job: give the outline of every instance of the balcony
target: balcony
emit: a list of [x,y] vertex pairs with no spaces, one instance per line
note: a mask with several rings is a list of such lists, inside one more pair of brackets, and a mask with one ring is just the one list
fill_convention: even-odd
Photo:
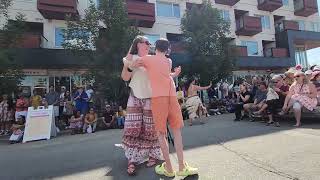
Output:
[[248,36],[252,36],[257,34],[261,32],[262,32],[262,28],[261,21],[260,17],[256,17],[244,15],[236,19],[236,34],[239,35]]
[[277,24],[276,27],[275,26],[277,32],[280,32],[288,30],[299,30],[299,26],[298,22],[294,21],[287,20],[283,20],[283,21]]
[[229,49],[229,54],[236,57],[241,57],[248,56],[247,47],[248,46],[231,46]]
[[288,57],[288,50],[285,48],[269,48],[264,51],[265,57],[276,57],[274,58]]
[[220,4],[232,6],[236,4],[236,3],[240,1],[241,0],[215,0],[215,3]]
[[282,7],[283,3],[282,5],[282,0],[258,0],[258,9],[261,10],[272,12],[281,7]]
[[307,17],[314,14],[318,12],[317,0],[294,0],[294,13],[296,16],[300,16]]
[[128,15],[129,20],[132,20],[132,25],[140,27],[152,28],[154,23],[155,23],[155,7],[154,3],[150,3],[142,1],[131,0],[127,0],[126,2]]
[[78,17],[79,14],[77,8],[78,4],[78,0],[38,0],[38,2],[37,6],[39,11],[43,16],[44,18],[49,19],[64,20],[66,16],[67,15],[71,15],[72,18],[74,18]]

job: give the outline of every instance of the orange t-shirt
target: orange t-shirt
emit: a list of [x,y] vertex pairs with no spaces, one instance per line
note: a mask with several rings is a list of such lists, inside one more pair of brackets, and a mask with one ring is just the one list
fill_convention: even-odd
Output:
[[143,63],[145,68],[146,68],[148,76],[150,81],[152,92],[152,97],[174,96],[176,96],[175,85],[173,80],[170,74],[171,72],[172,63],[171,59],[167,58],[163,58],[159,56],[155,55],[156,56],[145,56],[140,59]]

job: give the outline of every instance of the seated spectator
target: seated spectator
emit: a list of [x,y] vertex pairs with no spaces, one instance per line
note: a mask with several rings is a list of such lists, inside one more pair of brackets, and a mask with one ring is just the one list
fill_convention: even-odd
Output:
[[[244,111],[248,112],[250,114],[253,112],[251,111],[256,111],[261,109],[265,103],[267,95],[268,89],[267,91],[267,86],[265,82],[261,82],[260,84],[259,82],[259,88],[254,97],[254,102],[252,103],[248,103],[243,105]],[[254,121],[254,119],[250,120],[253,121]]]
[[27,117],[27,113],[29,105],[29,103],[27,99],[21,94],[19,94],[16,104],[15,120],[16,118],[16,121],[19,116],[24,116],[25,118]]
[[289,86],[291,86],[293,84],[294,80],[294,73],[297,71],[295,67],[290,67],[292,68],[288,68],[290,69],[284,73],[286,77],[285,80],[286,84]]
[[12,134],[13,135],[11,135],[9,140],[11,144],[17,143],[22,141],[23,136],[24,132],[25,125],[25,121],[23,116],[19,116],[16,121],[12,126],[11,128]]
[[288,95],[286,97],[284,104],[282,108],[282,112],[279,114],[281,115],[285,114],[291,108],[293,108],[296,121],[295,127],[297,127],[301,126],[301,113],[302,107],[304,107],[310,111],[313,111],[314,109],[317,105],[317,91],[314,84],[311,83],[306,80],[306,78],[305,74],[301,71],[297,71],[294,75],[295,78],[295,82],[291,85]]
[[287,94],[288,94],[289,88],[284,82],[283,77],[280,75],[274,75],[271,80],[272,88],[277,94],[277,95],[272,96],[277,98],[271,98],[267,96],[267,103],[266,101],[267,107],[267,112],[269,120],[267,124],[267,126],[268,126],[275,123],[275,126],[278,127],[280,126],[279,122],[274,119],[273,118],[273,117],[277,112],[278,109],[281,109],[282,105],[283,105]]
[[104,127],[102,128],[104,129],[108,129],[115,128],[116,125],[115,120],[115,112],[113,111],[112,110],[110,105],[106,105],[105,108],[105,112],[104,110],[103,115],[102,122]]
[[93,133],[94,133],[96,129],[98,116],[96,112],[95,112],[93,108],[90,108],[89,113],[86,114],[84,121],[83,131],[84,133],[89,131],[86,130],[90,127],[88,126],[91,126],[92,132]]
[[234,121],[240,121],[240,120],[242,117],[241,112],[243,109],[243,107],[244,105],[252,102],[252,96],[250,92],[248,92],[247,88],[248,87],[242,84],[241,83],[239,91],[235,91],[236,97],[237,97],[237,101],[234,105],[235,117],[236,117]]
[[126,114],[126,112],[127,111],[123,110],[122,106],[119,106],[119,110],[116,114],[117,123],[118,127],[122,129],[124,127],[124,123]]
[[312,82],[315,86],[317,90],[317,95],[318,105],[320,105],[320,70],[318,71],[314,71],[312,74],[312,79],[311,77]]
[[72,132],[71,134],[73,135],[79,133],[81,133],[81,129],[83,124],[83,116],[80,111],[76,111],[74,115],[70,117],[72,118],[69,119],[69,124],[70,124],[69,128],[73,131]]

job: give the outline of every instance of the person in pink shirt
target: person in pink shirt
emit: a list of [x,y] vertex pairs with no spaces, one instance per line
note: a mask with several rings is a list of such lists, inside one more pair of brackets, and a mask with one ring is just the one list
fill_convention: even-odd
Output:
[[[169,177],[174,177],[175,175],[182,176],[186,176],[198,174],[198,169],[190,166],[184,161],[183,154],[183,146],[182,142],[181,129],[183,126],[183,119],[179,103],[178,103],[175,85],[172,77],[178,76],[181,71],[181,67],[175,68],[175,72],[171,74],[172,64],[172,60],[166,57],[170,45],[168,40],[164,39],[156,40],[156,55],[150,56],[150,55],[140,58],[131,65],[134,67],[142,66],[146,68],[151,85],[152,92],[151,101],[151,107],[155,125],[160,145],[165,161],[163,164],[156,166],[155,170],[157,174]],[[168,121],[174,135],[174,141],[179,163],[179,170],[176,174],[173,170],[169,156],[169,148],[166,137],[167,130],[166,126]]]

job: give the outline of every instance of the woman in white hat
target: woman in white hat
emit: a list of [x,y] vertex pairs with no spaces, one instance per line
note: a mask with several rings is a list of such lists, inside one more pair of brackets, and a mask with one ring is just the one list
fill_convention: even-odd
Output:
[[296,122],[295,126],[298,127],[301,125],[301,111],[302,107],[304,107],[312,112],[317,105],[317,92],[315,86],[306,79],[306,75],[301,71],[296,71],[294,74],[295,81],[291,86],[289,90],[289,92],[285,100],[285,102],[282,109],[284,111],[280,114],[282,114],[286,112],[292,107],[294,111]]

